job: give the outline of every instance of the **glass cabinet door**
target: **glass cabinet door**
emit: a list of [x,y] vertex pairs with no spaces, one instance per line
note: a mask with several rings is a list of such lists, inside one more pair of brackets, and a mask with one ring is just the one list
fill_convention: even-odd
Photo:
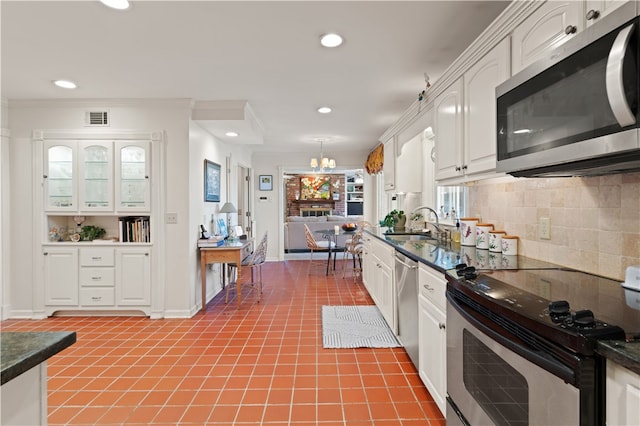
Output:
[[117,174],[116,190],[117,200],[117,210],[124,211],[149,211],[150,207],[150,187],[149,183],[150,155],[149,142],[117,142]]
[[67,142],[47,142],[44,147],[44,180],[45,210],[51,210],[62,211],[67,210],[72,211],[77,210],[77,195],[75,179],[75,153],[76,143],[72,141]]
[[112,159],[112,142],[86,142],[81,144],[80,173],[80,190],[81,210],[96,210],[108,211],[113,209],[113,189],[112,178],[113,174]]

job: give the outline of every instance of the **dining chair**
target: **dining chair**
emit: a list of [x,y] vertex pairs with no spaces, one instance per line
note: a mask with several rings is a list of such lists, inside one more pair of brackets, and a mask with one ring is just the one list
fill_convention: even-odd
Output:
[[[354,281],[362,274],[362,255],[364,244],[362,232],[357,232],[345,244],[344,260],[342,264],[343,272],[343,278],[345,278],[348,267],[347,265],[352,265],[352,274]],[[351,262],[349,262],[349,256],[351,256]]]
[[[262,266],[265,262],[266,258],[268,239],[268,232],[265,232],[264,236],[252,254],[248,256],[242,261],[241,265],[243,268],[247,267],[251,269],[251,282],[245,283],[243,285],[250,285],[253,287],[258,283],[258,301],[261,300],[263,282],[262,275]],[[230,270],[228,276],[232,276],[234,272],[237,272],[237,266],[234,262],[227,265]],[[225,297],[225,303],[228,303],[229,293],[232,283],[230,279],[228,285],[227,285]],[[237,292],[240,276],[237,276],[235,281],[236,285],[236,290]],[[255,282],[254,269],[257,269],[257,280]]]
[[334,242],[327,240],[316,240],[312,232],[306,224],[304,224],[305,233],[307,246],[311,253],[310,257],[309,266],[313,265],[313,252],[327,252],[336,248],[336,244]]

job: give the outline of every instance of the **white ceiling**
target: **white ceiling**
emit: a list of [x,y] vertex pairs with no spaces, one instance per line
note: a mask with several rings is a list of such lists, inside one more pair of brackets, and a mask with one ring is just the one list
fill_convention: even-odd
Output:
[[[9,100],[19,99],[172,98],[193,99],[197,105],[210,106],[221,100],[248,102],[251,119],[238,121],[261,135],[238,138],[238,143],[250,143],[256,151],[317,152],[320,138],[325,139],[325,152],[353,151],[373,148],[380,137],[416,99],[425,86],[423,73],[427,72],[433,82],[506,6],[509,2],[487,1],[256,1],[133,1],[131,9],[121,12],[109,9],[97,1],[4,1],[0,2],[2,97]],[[339,32],[346,42],[337,49],[321,48],[318,36],[327,32]],[[59,89],[50,83],[56,78],[73,79],[80,87],[73,91]],[[234,124],[234,120],[214,121],[200,121],[214,133]],[[316,107],[328,105],[334,109],[330,115],[317,114]]]

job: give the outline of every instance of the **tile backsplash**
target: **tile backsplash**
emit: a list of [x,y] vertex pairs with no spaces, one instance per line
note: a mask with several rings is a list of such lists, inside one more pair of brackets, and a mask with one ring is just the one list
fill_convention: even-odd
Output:
[[[505,230],[509,234],[519,236],[519,254],[623,281],[626,267],[632,265],[640,265],[640,172],[587,178],[508,178],[486,182],[481,181],[469,186],[469,216],[478,216],[485,222],[494,224],[496,230]],[[549,217],[551,225],[551,240],[539,238],[539,224],[542,217]]]

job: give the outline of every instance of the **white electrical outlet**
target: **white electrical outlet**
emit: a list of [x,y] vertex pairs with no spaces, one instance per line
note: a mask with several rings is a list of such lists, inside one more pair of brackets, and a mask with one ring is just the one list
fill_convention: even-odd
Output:
[[177,213],[166,213],[165,216],[165,223],[168,224],[177,224],[178,222]]
[[550,218],[548,217],[541,217],[539,220],[539,235],[540,239],[547,239],[547,240],[551,239],[550,222]]

